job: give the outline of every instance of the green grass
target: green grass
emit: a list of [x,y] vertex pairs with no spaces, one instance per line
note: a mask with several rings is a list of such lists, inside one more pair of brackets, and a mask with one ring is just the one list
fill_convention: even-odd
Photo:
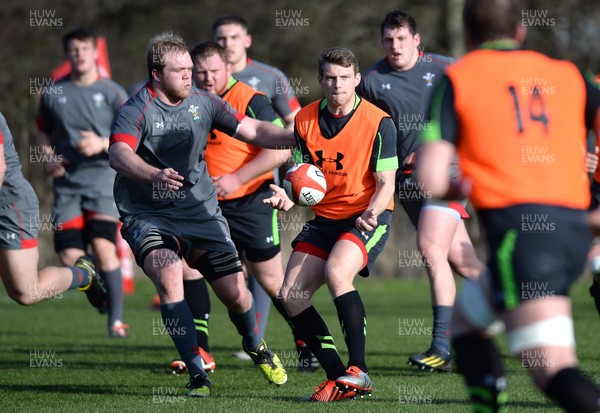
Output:
[[[137,281],[135,294],[126,297],[125,318],[131,328],[131,337],[125,340],[109,339],[106,334],[105,319],[90,308],[84,295],[76,291],[65,293],[62,298],[23,308],[13,302],[0,289],[0,411],[79,411],[140,411],[274,412],[349,411],[457,412],[470,411],[460,375],[421,372],[406,365],[408,354],[426,349],[431,338],[417,327],[416,334],[400,334],[400,323],[427,328],[432,324],[427,283],[423,281],[373,280],[358,280],[358,288],[365,302],[368,318],[367,360],[375,387],[374,395],[368,400],[358,400],[325,405],[300,403],[298,399],[311,393],[313,387],[325,378],[322,370],[312,374],[299,374],[290,366],[288,383],[281,387],[270,386],[250,363],[237,360],[230,355],[240,348],[240,341],[221,304],[214,300],[211,322],[211,350],[217,361],[217,371],[212,375],[213,395],[210,399],[189,399],[182,397],[187,377],[168,374],[167,365],[176,354],[169,337],[154,333],[160,318],[159,311],[148,309],[154,291],[147,280]],[[579,357],[586,372],[595,379],[600,379],[600,358],[597,352],[597,326],[600,321],[586,290],[587,281],[573,288],[575,322]],[[533,387],[519,361],[504,356],[509,382],[509,410],[517,412],[556,412],[560,410]],[[288,367],[295,362],[291,337],[285,322],[272,310],[267,333],[268,342]],[[347,357],[334,306],[326,290],[322,289],[315,298],[315,305],[329,324],[343,359]],[[506,354],[505,340],[500,336],[501,351]]]

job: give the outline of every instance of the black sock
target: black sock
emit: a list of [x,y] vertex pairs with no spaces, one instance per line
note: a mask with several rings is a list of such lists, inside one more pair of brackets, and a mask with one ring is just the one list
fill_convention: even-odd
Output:
[[477,334],[469,334],[452,339],[455,351],[455,362],[467,385],[472,405],[475,411],[481,411],[498,412],[505,408],[506,402],[506,381],[500,355],[495,345],[491,339],[484,338]]
[[192,379],[195,374],[205,374],[200,360],[197,343],[193,329],[194,325],[192,316],[190,311],[184,300],[166,304],[161,304],[160,308],[164,327],[171,337],[177,349],[182,361],[184,361]]
[[122,313],[123,311],[123,301],[124,297],[123,292],[123,285],[121,268],[117,267],[115,270],[106,272],[104,271],[100,271],[100,275],[104,280],[108,295],[108,323],[109,327],[113,325],[116,320],[123,321]]
[[255,313],[254,302],[252,300],[252,305],[250,309],[244,313],[240,314],[234,313],[232,311],[228,311],[229,317],[236,327],[237,331],[242,337],[242,347],[245,352],[254,352],[259,345],[262,338],[258,336],[258,327]]
[[600,407],[600,392],[599,388],[576,368],[565,368],[557,373],[551,378],[543,391],[551,398],[558,402],[567,412],[576,412],[580,413],[597,412]]
[[296,330],[291,320],[286,311],[282,301],[280,298],[275,297],[271,297],[271,300],[274,306],[281,315],[286,321],[290,327],[291,330],[295,341],[301,341],[301,340],[297,335]]
[[208,339],[209,335],[209,319],[211,310],[209,294],[206,281],[204,278],[193,280],[185,280],[183,281],[185,301],[189,307],[193,317],[199,346],[207,352],[210,352]]
[[354,290],[346,293],[334,299],[334,303],[337,309],[338,317],[349,353],[349,359],[348,366],[356,366],[366,373],[367,369],[365,358],[366,338],[366,312],[358,291]]
[[313,306],[311,306],[299,314],[291,318],[293,324],[299,337],[306,343],[325,371],[328,379],[335,380],[339,377],[345,374],[345,367],[340,357],[330,332],[325,322],[321,317]]
[[450,338],[450,328],[453,310],[453,306],[438,306],[432,306],[433,312],[433,316],[432,347],[435,347],[439,351],[447,353],[451,353]]

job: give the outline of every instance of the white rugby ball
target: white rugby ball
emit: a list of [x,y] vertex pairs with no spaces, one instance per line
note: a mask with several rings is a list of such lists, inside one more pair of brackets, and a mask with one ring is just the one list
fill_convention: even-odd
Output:
[[325,195],[327,187],[326,181],[322,171],[312,164],[302,163],[291,168],[285,175],[283,181],[283,187],[290,199],[296,204],[302,206],[312,206],[321,202]]

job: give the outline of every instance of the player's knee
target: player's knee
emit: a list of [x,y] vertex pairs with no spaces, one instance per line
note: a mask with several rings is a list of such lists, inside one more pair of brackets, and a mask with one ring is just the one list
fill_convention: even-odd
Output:
[[35,295],[27,291],[14,289],[8,289],[7,292],[10,298],[19,304],[25,306],[32,305],[40,301],[35,299]]
[[473,280],[478,278],[485,269],[485,265],[480,261],[476,255],[473,247],[470,245],[458,246],[451,248],[448,256],[448,260],[455,271],[464,278]]

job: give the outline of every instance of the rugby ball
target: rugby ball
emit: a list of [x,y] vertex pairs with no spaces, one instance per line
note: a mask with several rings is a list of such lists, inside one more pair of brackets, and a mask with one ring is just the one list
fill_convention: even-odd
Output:
[[327,187],[326,181],[322,171],[312,164],[302,163],[291,168],[285,175],[283,181],[283,188],[290,199],[296,204],[302,206],[312,206],[318,204],[324,198]]

